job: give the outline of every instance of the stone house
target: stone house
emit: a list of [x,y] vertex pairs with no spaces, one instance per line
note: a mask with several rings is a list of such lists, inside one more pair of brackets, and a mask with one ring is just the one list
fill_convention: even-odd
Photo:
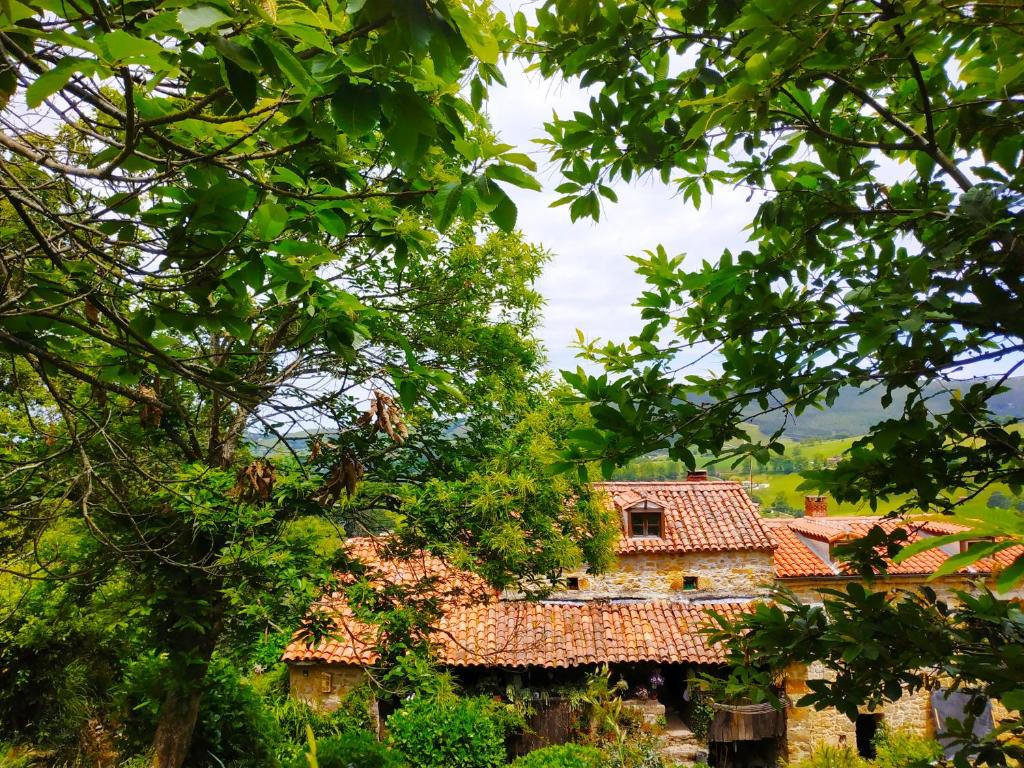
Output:
[[[869,518],[829,518],[824,497],[808,497],[804,519],[765,519],[739,483],[708,479],[705,473],[693,473],[686,482],[616,482],[599,484],[620,519],[616,567],[603,574],[568,573],[560,589],[538,602],[510,592],[499,595],[476,578],[423,553],[389,553],[387,540],[355,539],[349,541],[349,555],[363,563],[383,582],[424,585],[424,592],[442,608],[431,638],[440,660],[466,681],[490,674],[532,689],[556,685],[605,663],[630,684],[631,693],[650,718],[664,719],[664,756],[676,761],[708,757],[713,765],[766,766],[803,757],[819,742],[847,742],[869,752],[871,735],[881,722],[931,735],[935,729],[928,695],[907,696],[880,712],[866,712],[854,723],[837,712],[789,707],[782,716],[753,708],[721,708],[712,724],[707,745],[697,743],[687,725],[694,703],[692,673],[720,669],[724,656],[701,632],[710,610],[734,616],[766,597],[770,588],[782,583],[810,602],[820,600],[819,589],[838,587],[854,579],[833,557],[834,544],[866,533],[875,522]],[[342,695],[371,673],[378,658],[378,629],[358,621],[340,593],[325,596],[315,607],[332,618],[334,630],[314,643],[301,631],[285,651],[292,694],[316,706],[335,707]],[[927,551],[891,568],[885,587],[915,587],[952,553],[952,549]],[[989,576],[1001,563],[983,563],[976,569],[942,579],[936,587],[948,593],[975,578]],[[783,684],[784,692],[794,701],[819,670],[792,669]],[[949,523],[915,523],[911,538],[952,532]],[[1018,553],[1010,550],[1000,554],[1007,563]]]

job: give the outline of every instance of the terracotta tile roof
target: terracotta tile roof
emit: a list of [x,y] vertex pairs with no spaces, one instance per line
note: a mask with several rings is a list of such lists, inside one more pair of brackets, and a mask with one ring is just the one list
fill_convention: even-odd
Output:
[[[750,608],[750,603],[687,604],[665,601],[623,603],[594,601],[580,603],[509,601],[495,601],[483,604],[454,606],[444,613],[433,635],[441,661],[449,666],[544,667],[570,667],[608,662],[639,662],[715,664],[724,661],[721,649],[708,645],[700,630],[707,620],[707,611],[713,609],[732,617]],[[373,648],[374,631],[352,619],[350,611],[337,614],[339,639],[324,640],[316,648],[307,648],[302,638],[296,638],[283,655],[284,660],[328,663],[371,664],[378,658]]]
[[[364,569],[362,576],[374,589],[383,590],[396,586],[405,587],[412,599],[435,601],[442,606],[467,605],[497,598],[498,592],[476,575],[454,568],[441,559],[421,550],[411,551],[400,550],[393,538],[383,537],[353,537],[345,541],[345,553]],[[337,630],[334,637],[322,639],[316,647],[306,647],[303,630],[297,631],[282,658],[294,661],[328,659],[341,663],[370,664],[376,662],[379,627],[364,623],[356,619],[342,589],[356,582],[358,576],[350,571],[343,574],[336,574],[340,588],[325,595],[311,606],[311,613],[322,612],[330,615]]]
[[799,538],[785,520],[772,519],[765,522],[778,544],[774,554],[774,565],[775,573],[778,578],[837,575],[836,570],[817,555],[803,542]]
[[[344,546],[347,555],[365,568],[365,578],[377,587],[396,586],[415,588],[417,594],[445,601],[476,602],[496,596],[498,592],[487,585],[483,579],[467,571],[456,569],[441,558],[420,550],[403,549],[401,544],[389,536],[374,537],[353,537],[346,540]],[[346,586],[354,582],[357,577],[350,572],[345,574],[337,574],[340,584]],[[324,597],[329,603],[339,597],[336,592]]]
[[[762,523],[757,508],[739,483],[710,480],[677,482],[620,482],[596,483],[595,487],[606,492],[620,516],[621,527],[617,554],[640,552],[670,552],[675,553],[748,550],[770,551],[774,546],[774,542]],[[625,510],[646,499],[664,509],[664,523],[661,537],[629,537]]]
[[[779,543],[774,558],[776,578],[790,578],[847,575],[845,566],[825,561],[812,547],[812,542],[820,542],[823,548],[846,539],[863,537],[876,524],[888,532],[900,527],[907,528],[910,543],[926,537],[957,533],[967,530],[964,526],[949,522],[925,520],[903,521],[870,517],[829,517],[825,518],[773,519],[764,521]],[[895,575],[927,576],[935,572],[950,556],[944,549],[936,548],[921,552],[899,563],[888,562],[888,573]],[[1024,547],[1012,547],[957,572],[963,575],[985,575],[1010,564],[1024,552]]]

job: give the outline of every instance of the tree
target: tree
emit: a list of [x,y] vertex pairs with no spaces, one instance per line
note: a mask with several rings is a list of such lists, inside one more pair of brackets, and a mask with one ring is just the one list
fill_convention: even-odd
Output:
[[[583,355],[605,367],[603,375],[565,372],[597,423],[558,466],[601,460],[606,475],[630,457],[661,449],[693,466],[696,452],[766,461],[782,453],[786,421],[766,439],[752,439],[743,425],[759,413],[832,406],[843,387],[879,388],[883,405],[899,409],[851,445],[836,466],[806,473],[810,486],[852,503],[904,496],[901,511],[953,512],[1000,481],[1016,492],[1024,483],[1023,437],[991,414],[990,400],[1024,364],[1024,249],[1022,245],[1024,73],[1018,58],[1024,38],[1024,11],[1014,3],[828,2],[580,2],[548,0],[529,30],[525,16],[516,17],[520,53],[545,75],[576,78],[593,92],[588,110],[553,118],[545,141],[566,180],[558,189],[572,219],[599,216],[602,200],[616,200],[610,182],[657,174],[696,207],[722,184],[746,189],[761,202],[749,225],[750,248],[707,257],[694,271],[662,248],[633,258],[649,286],[638,301],[647,325],[627,343],[583,346]],[[901,695],[904,686],[925,685],[930,667],[962,686],[999,698],[1012,712],[1003,732],[1021,734],[1024,678],[1000,660],[1020,655],[1019,609],[1004,600],[966,597],[955,615],[909,596],[893,600],[869,591],[831,595],[823,609],[786,600],[726,627],[717,637],[731,646],[734,690],[760,690],[791,661],[821,661],[838,673],[835,682],[821,681],[805,703],[846,707]],[[1019,514],[990,510],[971,516],[975,532],[923,542],[919,548],[992,535],[949,561],[958,568],[1024,539]],[[897,556],[902,542],[878,529],[850,554],[867,573],[879,570],[879,550]],[[960,764],[977,748],[979,761],[998,764],[1014,751],[994,737],[979,745],[966,733]],[[999,576],[1001,589],[1024,576],[1022,558]],[[961,390],[955,379],[976,370],[996,374]],[[696,368],[710,351],[721,361],[721,371],[709,375]],[[920,658],[906,651],[926,636],[936,640]],[[928,396],[926,384],[941,382],[943,395]]]
[[[661,0],[653,3],[545,3],[520,51],[544,74],[577,78],[595,91],[589,110],[549,122],[547,144],[567,181],[559,188],[573,218],[599,215],[599,197],[614,198],[606,182],[654,173],[677,184],[684,200],[697,205],[719,185],[738,186],[763,199],[750,225],[752,248],[707,260],[692,273],[662,249],[634,259],[650,287],[639,300],[647,325],[628,343],[583,348],[608,371],[604,377],[570,373],[568,379],[587,399],[604,438],[580,447],[579,459],[605,459],[607,470],[627,457],[662,448],[692,464],[695,449],[735,455],[782,453],[781,430],[763,440],[750,440],[741,425],[758,411],[829,407],[844,385],[881,388],[883,404],[902,398],[902,414],[876,423],[832,469],[809,476],[841,502],[908,494],[906,508],[948,511],[998,481],[1022,484],[1021,434],[1006,429],[985,407],[1004,379],[1023,365],[1021,222],[1021,101],[1016,96],[1024,80],[1017,64],[1024,18],[1017,4],[826,3],[781,4],[772,0],[716,4]],[[966,366],[983,363],[1002,374],[960,393],[954,379]],[[720,374],[686,375],[693,350],[715,352],[722,361]],[[924,384],[946,381],[949,397],[925,398]]]
[[[53,600],[82,605],[116,596],[135,639],[166,660],[153,742],[156,766],[180,766],[187,755],[214,650],[265,625],[294,620],[337,565],[297,525],[312,516],[355,527],[364,519],[416,514],[418,495],[430,479],[465,477],[487,457],[496,434],[519,420],[537,398],[540,356],[532,334],[540,301],[530,286],[544,255],[512,233],[516,212],[501,184],[535,187],[530,159],[497,142],[478,111],[495,68],[503,25],[485,7],[458,2],[166,3],[63,5],[33,0],[0,4],[0,374],[4,446],[0,493],[0,562],[14,620],[29,621],[17,608],[36,582],[52,587]],[[558,526],[539,523],[564,510],[547,496],[529,511],[537,525],[534,552],[547,572],[579,554]],[[465,552],[487,547],[495,520],[463,513]],[[496,580],[505,561],[494,555],[487,563]]]
[[989,497],[985,505],[990,508],[1001,509],[1009,509],[1012,505],[1011,499],[1000,491],[994,491]]

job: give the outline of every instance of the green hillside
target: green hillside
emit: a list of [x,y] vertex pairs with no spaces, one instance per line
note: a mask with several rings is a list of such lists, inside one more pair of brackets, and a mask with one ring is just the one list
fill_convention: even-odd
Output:
[[[795,417],[790,415],[786,428],[786,435],[795,440],[803,441],[856,436],[866,433],[870,426],[887,417],[895,417],[900,411],[904,397],[900,390],[894,392],[893,405],[887,408],[882,406],[883,389],[860,390],[850,387],[843,390],[832,407],[820,410],[811,409]],[[991,404],[995,415],[1009,419],[1024,419],[1024,377],[1013,377],[1006,382],[1007,391],[993,398]],[[956,389],[965,391],[980,379],[973,379],[953,384],[940,382],[932,383],[925,392],[940,402],[949,398]],[[780,412],[755,417],[751,422],[763,432],[769,434],[779,428],[784,417]]]

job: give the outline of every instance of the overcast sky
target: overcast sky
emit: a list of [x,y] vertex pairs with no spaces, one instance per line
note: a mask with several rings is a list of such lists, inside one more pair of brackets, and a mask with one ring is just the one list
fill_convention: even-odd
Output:
[[506,187],[518,205],[518,226],[528,239],[547,248],[553,255],[538,286],[547,303],[541,335],[554,369],[577,366],[572,346],[579,328],[587,338],[623,341],[640,327],[639,311],[632,305],[643,289],[643,281],[635,274],[626,254],[639,254],[662,243],[670,254],[685,253],[694,265],[706,258],[715,260],[725,247],[740,248],[747,241],[742,228],[752,217],[757,201],[745,202],[746,192],[723,190],[706,199],[699,212],[675,194],[675,190],[654,180],[614,185],[620,201],[616,204],[605,202],[600,222],[570,221],[568,207],[550,208],[550,203],[559,197],[553,190],[562,180],[543,149],[532,141],[544,134],[543,125],[555,111],[567,115],[576,109],[587,109],[588,96],[574,85],[546,82],[534,74],[526,74],[512,61],[505,72],[509,88],[492,87],[488,110],[493,124],[502,139],[527,151],[539,164],[543,193]]

